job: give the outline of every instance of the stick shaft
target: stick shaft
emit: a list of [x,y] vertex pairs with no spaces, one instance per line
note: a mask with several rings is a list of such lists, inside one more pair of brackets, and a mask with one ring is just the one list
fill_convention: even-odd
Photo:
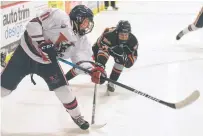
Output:
[[[159,99],[150,95],[137,90],[128,86],[118,82],[110,79],[106,77],[104,77],[105,80],[113,83],[130,91],[145,97],[154,101],[158,103],[162,104],[171,108],[177,109],[175,108],[177,108],[176,105],[178,103],[170,103]],[[92,74],[90,73],[92,72],[78,65],[72,63],[66,60],[60,58],[57,60],[59,60],[65,63],[70,65],[75,68],[77,68],[84,71],[86,73]],[[183,105],[182,107],[184,107]]]
[[97,84],[95,84],[94,89],[93,101],[92,114],[92,119],[91,124],[94,124],[95,122],[96,106],[96,102],[97,90]]

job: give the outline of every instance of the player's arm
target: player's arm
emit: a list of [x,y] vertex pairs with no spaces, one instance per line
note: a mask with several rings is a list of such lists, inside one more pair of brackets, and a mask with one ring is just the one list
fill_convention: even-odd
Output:
[[103,77],[106,77],[107,76],[105,70],[105,65],[108,60],[109,56],[108,48],[112,45],[111,44],[108,38],[109,37],[104,34],[102,36],[98,38],[97,43],[96,43],[99,49],[98,48],[98,53],[96,55],[96,66],[90,71],[92,71],[91,78],[92,82],[96,83],[97,84],[103,84],[105,81]]
[[108,49],[111,45],[112,46],[108,36],[106,36],[105,34],[101,36],[97,41],[97,43],[96,43],[99,48],[97,55],[96,54],[97,60],[96,58],[97,62],[98,63],[102,65],[105,66],[105,65],[107,62],[110,55],[109,56],[109,51]]
[[[57,18],[56,17],[54,14],[55,14],[55,10],[51,9],[47,9],[49,10],[46,10],[41,14],[34,18],[28,23],[26,27],[26,31],[25,33],[27,36],[29,40],[28,40],[30,45],[33,45],[41,56],[44,61],[50,62],[50,60],[52,61],[56,61],[56,58],[57,54],[54,48],[54,45],[50,40],[46,41],[43,35],[43,29],[50,29],[54,24]],[[33,44],[34,43],[36,44]]]
[[136,38],[134,36],[130,42],[130,45],[125,48],[126,54],[127,55],[124,66],[127,68],[130,68],[132,65],[133,67],[133,65],[137,59],[138,55],[138,51],[137,53],[138,47],[138,42]]
[[[72,57],[70,57],[72,62],[86,69],[90,69],[93,68],[93,65],[87,61],[93,61],[92,58],[93,53],[92,52],[91,47],[92,47],[90,42],[87,37],[88,36],[83,36],[83,37],[79,39],[81,40],[75,43],[75,47],[74,47],[76,51],[70,56]],[[81,70],[77,69],[73,69],[72,73],[74,73],[73,75],[83,74],[84,72]]]
[[30,41],[34,41],[38,42],[46,40],[44,39],[42,31],[43,31],[43,25],[44,25],[49,22],[46,21],[50,18],[51,10],[47,10],[45,11],[41,14],[29,21],[26,27],[26,30],[28,34],[30,39],[32,40]]
[[[99,84],[102,84],[106,81],[101,77],[104,76],[105,76],[105,71],[103,66],[101,65],[97,66],[95,65],[91,65],[93,64],[87,61],[92,61],[92,54],[93,54],[91,49],[91,45],[89,41],[86,36],[84,36],[79,40],[81,41],[76,42],[76,47],[75,47],[77,51],[71,56],[71,58],[72,62],[84,68],[92,71],[91,78],[92,82]],[[65,74],[67,80],[70,80],[76,76],[85,72],[81,70],[76,68],[73,68],[67,72],[66,75]]]

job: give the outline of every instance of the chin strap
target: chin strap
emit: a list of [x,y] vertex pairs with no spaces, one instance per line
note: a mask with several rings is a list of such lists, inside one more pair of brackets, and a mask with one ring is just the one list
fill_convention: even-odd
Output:
[[78,32],[78,26],[76,22],[74,21],[72,21],[73,29],[74,33],[77,34]]

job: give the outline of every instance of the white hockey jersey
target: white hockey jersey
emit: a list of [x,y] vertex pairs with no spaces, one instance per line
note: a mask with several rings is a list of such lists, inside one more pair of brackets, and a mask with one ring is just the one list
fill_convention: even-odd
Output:
[[47,64],[52,63],[49,61],[45,61],[43,60],[41,55],[40,55],[37,41],[48,40],[55,44],[64,43],[72,44],[73,46],[68,47],[63,54],[63,58],[66,59],[71,58],[72,62],[76,63],[83,60],[92,60],[92,48],[90,43],[85,35],[83,36],[82,37],[74,33],[69,16],[63,11],[59,9],[51,8],[44,11],[44,12],[33,19],[27,24],[25,33],[22,35],[21,40],[21,44],[20,44],[26,53],[34,60],[40,63]]

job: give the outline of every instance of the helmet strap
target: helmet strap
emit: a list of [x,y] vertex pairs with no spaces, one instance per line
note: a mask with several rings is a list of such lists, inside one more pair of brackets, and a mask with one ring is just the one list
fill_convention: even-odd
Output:
[[77,34],[79,32],[79,28],[78,24],[74,21],[72,21],[73,23],[73,29],[75,34]]

